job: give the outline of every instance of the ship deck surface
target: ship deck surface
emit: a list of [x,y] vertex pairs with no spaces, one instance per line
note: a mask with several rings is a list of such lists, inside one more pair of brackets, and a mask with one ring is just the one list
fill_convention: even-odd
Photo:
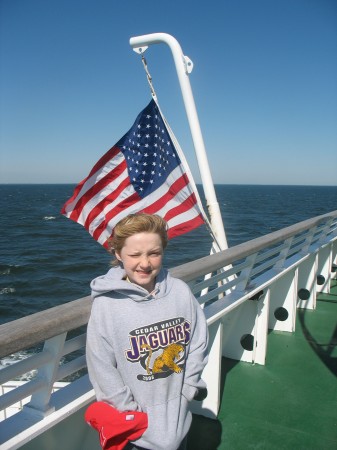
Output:
[[265,366],[235,361],[223,357],[222,370],[223,384],[221,406],[217,421],[198,416],[194,416],[189,436],[188,450],[230,450],[264,449],[268,450],[313,449],[336,450],[337,444],[337,285],[334,279],[330,294],[318,294],[316,310],[297,310],[296,329],[295,333],[269,332],[267,357]]

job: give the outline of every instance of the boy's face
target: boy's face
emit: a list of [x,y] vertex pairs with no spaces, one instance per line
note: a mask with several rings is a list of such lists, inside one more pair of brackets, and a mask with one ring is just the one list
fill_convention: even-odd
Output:
[[117,259],[122,262],[128,278],[132,282],[144,288],[149,292],[150,292],[154,289],[156,277],[162,267],[163,253],[163,249],[160,236],[156,233],[137,233],[127,238],[123,247],[120,252],[121,253],[116,252]]

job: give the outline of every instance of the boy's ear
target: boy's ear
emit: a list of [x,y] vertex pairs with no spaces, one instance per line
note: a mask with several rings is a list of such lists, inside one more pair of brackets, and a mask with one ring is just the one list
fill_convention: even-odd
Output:
[[118,259],[116,260],[122,261],[121,257],[119,253],[115,251],[115,257]]

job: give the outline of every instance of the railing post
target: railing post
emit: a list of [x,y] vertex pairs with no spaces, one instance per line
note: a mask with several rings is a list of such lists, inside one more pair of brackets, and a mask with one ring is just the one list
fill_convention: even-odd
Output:
[[254,253],[254,254],[248,256],[245,261],[246,261],[247,267],[243,269],[240,275],[240,281],[235,288],[236,291],[244,291],[246,288],[251,275],[251,272],[254,266],[258,253]]
[[276,263],[274,267],[275,270],[277,270],[281,271],[283,268],[290,249],[294,237],[292,236],[284,241],[284,243],[285,247],[281,250],[280,254],[279,259]]
[[337,240],[336,240],[332,242],[332,251],[331,262],[332,260],[331,269],[331,279],[337,279]]
[[270,300],[269,323],[269,329],[280,331],[293,332],[295,331],[296,321],[296,312],[298,289],[298,270],[297,267],[290,270],[291,271],[286,271],[281,277],[274,281],[270,287]]
[[312,310],[316,308],[316,290],[317,286],[316,282],[317,268],[317,263],[318,257],[316,252],[315,252],[308,255],[306,259],[302,261],[298,267],[298,276],[297,299],[297,307],[303,309],[312,309]]
[[331,244],[319,247],[318,253],[317,274],[316,280],[317,286],[317,292],[330,293],[331,266],[332,266],[331,248]]
[[41,417],[45,417],[54,411],[54,408],[50,407],[49,402],[53,387],[58,369],[67,333],[64,333],[49,339],[45,342],[43,351],[51,353],[53,355],[53,359],[48,363],[40,367],[37,374],[37,378],[43,378],[47,383],[46,387],[32,395],[31,401],[24,407],[25,411]]

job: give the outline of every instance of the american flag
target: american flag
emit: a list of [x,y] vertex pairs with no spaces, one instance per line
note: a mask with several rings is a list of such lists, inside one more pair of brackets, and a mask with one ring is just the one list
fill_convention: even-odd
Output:
[[159,215],[167,221],[169,238],[183,234],[203,224],[202,206],[199,207],[196,195],[191,184],[180,158],[171,138],[167,127],[155,101],[151,100],[147,107],[139,114],[133,126],[95,165],[87,177],[76,187],[73,195],[63,206],[61,213],[72,220],[79,223],[85,227],[95,240],[107,248],[107,242],[111,235],[116,224],[128,214],[140,212]]

